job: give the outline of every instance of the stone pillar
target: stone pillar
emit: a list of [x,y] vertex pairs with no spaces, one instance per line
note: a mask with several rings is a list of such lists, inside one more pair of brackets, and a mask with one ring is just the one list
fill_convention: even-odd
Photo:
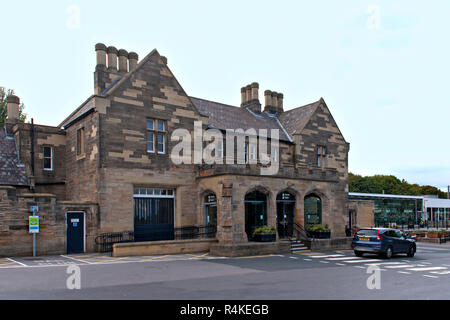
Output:
[[107,48],[108,60],[108,70],[111,71],[117,71],[117,59],[118,51],[115,47],[111,46]]
[[138,54],[134,52],[130,52],[128,55],[129,63],[129,70],[130,72],[136,69],[138,62]]
[[232,183],[228,181],[220,183],[221,187],[222,185],[221,191],[217,196],[218,204],[217,231],[216,237],[220,244],[229,244],[233,243],[233,228],[232,205]]
[[122,49],[120,49],[118,53],[119,65],[119,72],[122,73],[127,73],[128,71],[128,53],[126,50]]

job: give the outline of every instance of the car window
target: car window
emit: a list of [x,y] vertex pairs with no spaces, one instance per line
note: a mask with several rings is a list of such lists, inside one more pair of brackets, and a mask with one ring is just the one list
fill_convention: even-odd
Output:
[[394,232],[392,231],[394,230],[386,230],[388,231],[384,232],[384,235],[390,237],[396,237]]
[[402,238],[404,235],[401,231],[397,230],[394,231],[397,238]]
[[356,234],[358,236],[376,236],[377,234],[377,230],[371,229],[363,229],[359,230]]

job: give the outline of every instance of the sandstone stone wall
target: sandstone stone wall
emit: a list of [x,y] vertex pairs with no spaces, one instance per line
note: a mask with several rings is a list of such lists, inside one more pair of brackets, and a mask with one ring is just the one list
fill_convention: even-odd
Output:
[[38,205],[39,207],[40,232],[36,237],[36,255],[62,254],[66,253],[66,212],[71,211],[82,211],[86,213],[86,250],[89,252],[95,251],[95,247],[94,238],[97,233],[98,219],[97,213],[98,209],[96,204],[88,203],[78,203],[62,201],[57,201],[55,195],[49,194],[38,194],[22,193],[26,190],[19,190],[13,187],[0,187],[0,256],[28,256],[32,255],[32,242],[33,236],[29,233],[28,218],[33,213],[30,213],[30,205]]

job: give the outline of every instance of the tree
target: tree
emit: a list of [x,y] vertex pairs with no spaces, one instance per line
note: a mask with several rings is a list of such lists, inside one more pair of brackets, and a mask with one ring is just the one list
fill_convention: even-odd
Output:
[[[4,125],[7,114],[7,97],[14,94],[14,90],[10,89],[5,89],[4,87],[0,87],[0,127],[1,129]],[[26,114],[23,112],[25,107],[23,103],[22,102],[19,106],[19,120],[23,123],[26,119]]]
[[362,176],[349,173],[349,192],[366,193],[380,193],[406,195],[438,195],[439,198],[445,198],[447,197],[446,193],[433,186],[420,186],[416,184],[410,184],[404,179],[400,180],[392,175],[385,175]]

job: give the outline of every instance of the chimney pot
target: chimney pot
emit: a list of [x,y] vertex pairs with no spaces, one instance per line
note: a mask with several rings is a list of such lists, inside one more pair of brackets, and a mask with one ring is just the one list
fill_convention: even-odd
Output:
[[284,111],[283,107],[283,103],[284,95],[281,93],[280,92],[277,96],[278,106],[277,105],[278,112],[282,112]]
[[129,71],[132,71],[136,69],[138,62],[138,54],[134,52],[130,52],[128,55],[129,63]]
[[246,97],[246,89],[247,88],[243,87],[241,89],[241,106],[242,106],[247,102]]
[[252,85],[247,85],[246,88],[246,101],[247,103],[252,100],[251,89],[252,91],[251,86]]
[[275,108],[275,110],[278,106],[278,102],[277,98],[278,94],[277,92],[272,92],[271,98],[272,96],[272,101],[271,106]]
[[118,52],[117,48],[111,46],[107,48],[108,60],[108,69],[116,70],[117,72],[117,58]]
[[255,82],[251,84],[251,100],[259,100],[259,84]]
[[7,121],[10,122],[15,122],[20,119],[19,118],[19,109],[20,101],[19,97],[18,97],[14,95],[9,95],[6,100],[7,104]]
[[95,45],[95,49],[97,57],[97,65],[102,65],[106,67],[107,63],[106,54],[107,56],[107,47],[102,43],[98,43]]
[[126,50],[122,49],[121,48],[118,52],[119,66],[119,72],[124,73],[128,72],[128,53]]

